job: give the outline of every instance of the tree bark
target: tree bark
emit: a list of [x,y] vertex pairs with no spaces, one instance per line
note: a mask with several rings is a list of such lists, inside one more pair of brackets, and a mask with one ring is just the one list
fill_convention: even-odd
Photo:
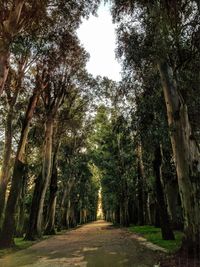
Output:
[[173,73],[166,61],[165,61],[158,64],[167,110],[168,122],[170,130],[170,135],[177,174],[179,189],[183,209],[185,240],[184,238],[183,247],[187,249],[191,253],[198,254],[200,247],[200,238],[199,240],[200,232],[200,193],[200,154],[198,145],[192,133],[191,127],[188,115],[187,107],[176,86],[173,79]]
[[45,197],[46,193],[50,180],[51,176],[52,158],[52,146],[53,124],[53,118],[49,115],[45,124],[45,138],[43,146],[43,161],[42,172],[41,174],[38,178],[35,186],[33,199],[32,202],[32,206],[29,221],[29,226],[26,235],[25,239],[28,240],[34,240],[40,238],[41,238],[42,234],[43,226],[43,210]]
[[150,220],[148,209],[148,195],[146,178],[144,166],[143,159],[142,150],[142,146],[141,142],[140,142],[137,149],[138,161],[138,178],[140,185],[139,184],[141,196],[141,204],[143,215],[141,214],[143,218],[141,218],[141,225],[145,224],[149,224]]
[[11,155],[12,151],[12,125],[13,121],[14,109],[21,87],[24,74],[24,61],[22,61],[22,62],[18,64],[18,73],[17,77],[16,86],[14,90],[13,96],[11,96],[11,84],[9,84],[7,89],[6,92],[7,98],[8,112],[6,117],[5,134],[4,152],[3,159],[1,174],[0,179],[0,227],[2,224],[2,218],[5,206],[5,203],[6,191],[9,180],[10,164]]
[[120,207],[120,225],[125,226],[123,227],[128,227],[129,225],[129,215],[128,204],[128,200],[127,198],[125,199],[122,201],[121,200]]
[[7,187],[9,180],[10,162],[12,147],[12,111],[10,111],[7,115],[6,121],[5,132],[5,138],[4,151],[2,167],[1,171],[0,182],[0,227],[2,224],[2,220],[5,204],[6,193]]
[[59,148],[59,144],[57,144],[56,149],[56,150],[54,153],[52,170],[50,188],[50,194],[48,203],[47,214],[47,221],[45,229],[45,234],[50,235],[52,235],[56,233],[55,228],[55,221],[56,203],[57,197],[58,183],[57,185],[58,180],[57,161],[57,156]]
[[22,29],[20,28],[24,26],[22,22],[20,26],[20,19],[23,6],[24,6],[25,0],[15,0],[9,12],[8,17],[4,20],[0,21],[2,30],[1,28],[0,47],[0,97],[3,92],[8,75],[9,70],[10,52],[10,45],[14,36]]
[[14,238],[13,237],[15,229],[15,225],[16,205],[17,205],[21,190],[23,179],[23,174],[25,166],[24,159],[26,142],[28,137],[29,127],[37,102],[39,95],[37,89],[33,95],[30,99],[23,124],[19,143],[15,160],[13,173],[10,192],[8,198],[7,204],[5,212],[5,218],[3,223],[2,230],[0,236],[0,247],[9,247],[13,246],[14,242]]
[[171,227],[170,218],[168,212],[164,194],[164,192],[162,184],[162,155],[160,146],[159,145],[155,148],[154,157],[153,168],[154,170],[156,182],[155,181],[156,187],[156,195],[159,213],[160,219],[161,230],[162,234],[162,238],[165,240],[174,240],[175,238]]
[[69,178],[69,179],[65,187],[65,188],[62,199],[61,204],[61,227],[68,228],[69,226],[69,221],[68,221],[70,205],[70,193],[74,185],[75,181],[75,179],[73,178]]
[[9,71],[9,60],[10,56],[9,49],[9,44],[5,44],[3,40],[1,38],[0,40],[0,97],[3,92],[8,75]]
[[26,165],[24,169],[23,178],[22,186],[19,199],[18,198],[17,210],[18,208],[16,219],[16,227],[15,236],[18,237],[23,237],[25,226],[24,228],[25,220],[25,199],[27,191],[27,186],[28,178],[27,180],[28,170],[28,166]]
[[137,200],[138,204],[138,225],[144,225],[144,206],[143,189],[143,178],[141,172],[141,167],[139,162],[138,160],[138,165],[137,186],[138,196]]

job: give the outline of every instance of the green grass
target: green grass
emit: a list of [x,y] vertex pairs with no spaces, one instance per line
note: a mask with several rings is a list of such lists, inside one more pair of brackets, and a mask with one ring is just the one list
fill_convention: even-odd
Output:
[[16,245],[15,249],[19,250],[28,248],[29,247],[35,243],[39,241],[26,241],[22,238],[14,238],[15,244]]
[[164,240],[162,239],[161,230],[160,228],[157,228],[153,226],[146,225],[144,226],[132,226],[128,228],[130,231],[141,235],[149,241],[157,245],[166,249],[170,252],[174,252],[178,250],[180,248],[183,236],[183,233],[179,231],[174,231],[175,236],[175,240]]
[[43,236],[42,238],[35,241],[28,241],[24,240],[24,238],[23,237],[19,238],[14,238],[15,246],[12,248],[4,249],[0,249],[0,257],[2,257],[14,252],[16,252],[16,251],[25,249],[33,245],[34,244],[51,237],[52,236],[45,236],[47,235]]
[[23,238],[14,238],[15,244],[15,246],[13,248],[3,249],[0,250],[0,257],[2,257],[10,253],[20,250],[25,249],[29,247],[38,241],[24,241]]

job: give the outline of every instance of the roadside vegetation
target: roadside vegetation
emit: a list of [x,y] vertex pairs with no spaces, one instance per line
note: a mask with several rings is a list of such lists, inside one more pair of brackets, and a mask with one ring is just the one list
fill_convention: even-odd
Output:
[[180,249],[182,242],[183,237],[183,233],[179,231],[174,231],[175,239],[176,240],[163,240],[162,236],[161,229],[153,226],[146,225],[144,226],[131,226],[127,229],[130,231],[134,233],[138,234],[146,239],[146,240],[151,242],[161,247],[166,249],[168,252],[172,253],[176,252]]

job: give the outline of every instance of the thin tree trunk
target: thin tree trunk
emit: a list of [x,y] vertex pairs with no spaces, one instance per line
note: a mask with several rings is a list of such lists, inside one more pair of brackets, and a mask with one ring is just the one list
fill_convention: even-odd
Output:
[[67,218],[68,202],[69,195],[68,188],[65,188],[65,189],[62,200],[61,205],[61,228],[68,228],[67,219],[65,218]]
[[192,133],[188,115],[187,107],[178,91],[173,79],[173,73],[167,62],[160,62],[158,65],[162,83],[167,110],[168,122],[170,130],[170,134],[174,158],[175,158],[175,164],[177,173],[179,189],[183,209],[185,238],[182,246],[187,249],[191,253],[198,254],[200,247],[200,238],[199,240],[200,232],[200,193],[200,154],[198,145]]
[[46,122],[45,125],[45,139],[43,147],[43,160],[42,173],[38,178],[35,186],[33,199],[32,200],[32,206],[29,221],[29,225],[25,239],[28,240],[34,240],[40,238],[41,238],[42,234],[43,226],[43,210],[45,197],[46,193],[50,180],[51,176],[52,158],[52,146],[53,124],[53,118],[49,117]]
[[47,214],[47,221],[45,229],[45,234],[54,234],[56,233],[55,228],[55,220],[56,204],[58,185],[57,183],[58,181],[57,161],[57,157],[59,148],[59,144],[57,144],[56,147],[56,149],[54,153],[53,162],[52,172],[51,177],[50,190],[50,194],[48,203]]
[[160,146],[158,145],[155,149],[153,167],[155,175],[156,183],[156,195],[159,212],[160,220],[161,227],[162,237],[164,240],[174,240],[175,238],[171,227],[170,218],[168,212],[164,194],[164,192],[162,184],[162,155]]
[[0,226],[2,225],[2,221],[5,203],[6,195],[6,191],[9,180],[10,162],[12,147],[12,111],[10,111],[7,115],[6,121],[5,132],[5,138],[4,151],[2,167],[1,171],[0,182]]
[[127,198],[122,202],[124,203],[121,203],[120,211],[121,215],[121,220],[120,224],[125,227],[128,227],[129,225],[129,215],[128,204],[128,200]]
[[17,205],[18,211],[16,222],[16,229],[15,236],[18,237],[23,237],[25,226],[24,228],[25,220],[25,199],[27,191],[27,186],[28,178],[27,180],[28,170],[28,166],[26,165],[24,169],[23,178],[22,186],[20,196],[18,201],[19,201]]
[[142,210],[141,213],[143,213],[143,215],[141,214],[143,218],[141,218],[141,225],[145,224],[149,224],[150,220],[149,214],[148,211],[148,198],[147,185],[145,172],[144,167],[142,151],[142,146],[141,142],[140,142],[137,149],[138,161],[138,175],[140,191],[141,195],[141,206],[140,206]]
[[29,127],[37,102],[39,95],[37,89],[33,95],[30,99],[23,124],[19,143],[15,160],[13,173],[10,192],[8,198],[7,204],[5,212],[5,218],[3,224],[2,230],[0,236],[0,247],[11,247],[14,243],[14,239],[13,237],[15,229],[15,221],[16,205],[17,205],[21,190],[23,179],[23,175],[25,164],[24,162],[25,148],[27,142]]
[[65,188],[62,199],[61,204],[61,221],[62,227],[66,228],[67,227],[68,229],[69,224],[67,218],[68,218],[67,211],[69,215],[68,209],[69,210],[68,206],[71,206],[69,205],[70,197],[70,193],[72,189],[75,182],[75,179],[74,178],[70,178],[67,183],[65,187]]
[[137,179],[138,177],[137,181],[139,182],[137,182],[138,198],[138,224],[140,225],[144,225],[144,206],[143,189],[144,185],[143,184],[143,178],[141,172],[141,167],[139,161],[138,162],[138,172]]
[[1,38],[0,40],[0,97],[3,92],[8,75],[9,71],[9,60],[10,56],[9,49],[9,44],[5,44],[3,40]]
[[129,208],[129,199],[127,191],[127,185],[126,181],[123,181],[123,186],[122,191],[123,189],[122,196],[120,202],[120,224],[123,226],[128,227],[129,225],[129,211],[128,206]]

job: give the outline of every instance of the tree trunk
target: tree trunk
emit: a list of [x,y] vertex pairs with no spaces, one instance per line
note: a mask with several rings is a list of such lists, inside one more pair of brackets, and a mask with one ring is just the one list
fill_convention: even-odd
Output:
[[128,227],[129,225],[129,216],[128,203],[128,199],[126,199],[120,203],[120,224],[125,227]]
[[27,141],[29,129],[30,122],[33,116],[33,115],[39,95],[37,91],[35,91],[33,95],[30,99],[23,124],[19,143],[15,160],[13,173],[10,192],[8,198],[7,204],[5,212],[5,218],[3,223],[2,230],[0,236],[0,247],[11,247],[14,243],[14,239],[13,237],[15,229],[15,225],[16,205],[17,205],[21,190],[23,179],[23,174],[25,165],[24,160],[25,148]]
[[[168,206],[168,209],[172,224],[174,229],[180,230],[181,228],[181,221],[180,223],[181,215],[181,208],[182,207],[178,206],[178,199],[179,195],[178,184],[176,180],[171,180],[166,181],[165,186],[166,197]],[[166,180],[168,179],[164,179]]]
[[55,228],[55,221],[56,203],[58,186],[57,184],[58,180],[57,161],[57,156],[59,148],[59,144],[57,144],[56,149],[55,153],[54,151],[53,164],[51,177],[50,190],[50,194],[48,203],[47,214],[47,221],[45,229],[45,234],[49,235],[52,234],[52,235],[56,233]]
[[16,86],[15,86],[13,95],[11,98],[11,84],[9,84],[7,90],[6,89],[7,98],[8,112],[6,117],[5,134],[4,152],[0,180],[0,227],[1,229],[2,222],[2,218],[4,210],[5,205],[6,191],[9,180],[10,165],[10,161],[12,150],[12,126],[14,109],[21,87],[22,82],[24,75],[24,71],[23,67],[24,65],[24,61],[23,61],[18,64],[18,72]]
[[141,225],[145,224],[149,224],[150,220],[148,209],[148,195],[146,178],[144,166],[143,159],[142,150],[142,146],[141,142],[140,142],[137,149],[138,161],[138,177],[140,185],[139,184],[141,196],[141,205],[140,207],[142,208],[143,216],[142,214],[140,215],[144,218],[141,218]]
[[9,69],[9,60],[10,56],[9,49],[9,43],[7,44],[6,45],[0,36],[0,97],[3,92],[8,75]]
[[7,115],[6,121],[5,132],[5,136],[4,151],[2,167],[1,171],[0,182],[0,227],[1,229],[3,215],[5,203],[6,193],[7,186],[9,181],[10,162],[12,147],[12,111],[10,111]]
[[53,120],[50,116],[46,121],[45,126],[45,138],[43,148],[43,159],[42,174],[37,180],[34,191],[34,196],[32,202],[32,206],[30,215],[29,224],[28,230],[25,239],[28,240],[34,240],[38,238],[41,238],[42,234],[43,218],[43,210],[45,197],[46,193],[50,180],[51,176],[52,158],[52,146],[53,124]]
[[75,182],[75,179],[73,178],[69,178],[66,185],[65,184],[65,189],[62,197],[61,206],[61,227],[67,228],[69,227],[69,223],[67,219],[68,217],[67,213],[68,214],[69,214],[68,211],[69,210],[68,205],[70,208],[70,193],[72,189]]
[[28,172],[28,166],[26,165],[24,169],[23,178],[22,186],[19,199],[18,198],[19,203],[17,205],[18,210],[17,214],[16,225],[16,229],[15,236],[18,237],[23,237],[25,226],[24,228],[25,220],[25,199],[27,191],[27,187],[28,179],[27,180]]
[[144,225],[144,206],[143,199],[144,201],[143,194],[143,178],[141,172],[140,164],[138,160],[138,172],[137,179],[138,177],[137,182],[138,180],[137,184],[138,198],[138,225]]
[[162,184],[162,172],[161,168],[162,164],[162,155],[160,146],[158,146],[155,148],[154,157],[153,168],[154,170],[156,182],[155,181],[157,203],[158,205],[160,220],[161,227],[162,237],[164,240],[173,240],[175,239],[174,236],[171,226],[170,219],[168,212],[164,194],[164,192]]
[[0,97],[3,92],[8,75],[9,70],[10,52],[10,45],[14,36],[16,36],[23,26],[22,22],[20,26],[20,20],[22,9],[25,3],[25,0],[16,0],[10,9],[8,17],[3,20],[1,20],[2,35],[0,38]]
[[192,133],[188,115],[187,107],[178,91],[173,79],[173,73],[167,62],[160,62],[158,65],[162,83],[167,110],[168,122],[170,130],[170,135],[175,162],[178,180],[179,190],[181,198],[183,210],[185,239],[184,238],[183,246],[191,253],[198,254],[200,247],[200,238],[199,240],[200,232],[200,193],[200,154],[198,145]]

